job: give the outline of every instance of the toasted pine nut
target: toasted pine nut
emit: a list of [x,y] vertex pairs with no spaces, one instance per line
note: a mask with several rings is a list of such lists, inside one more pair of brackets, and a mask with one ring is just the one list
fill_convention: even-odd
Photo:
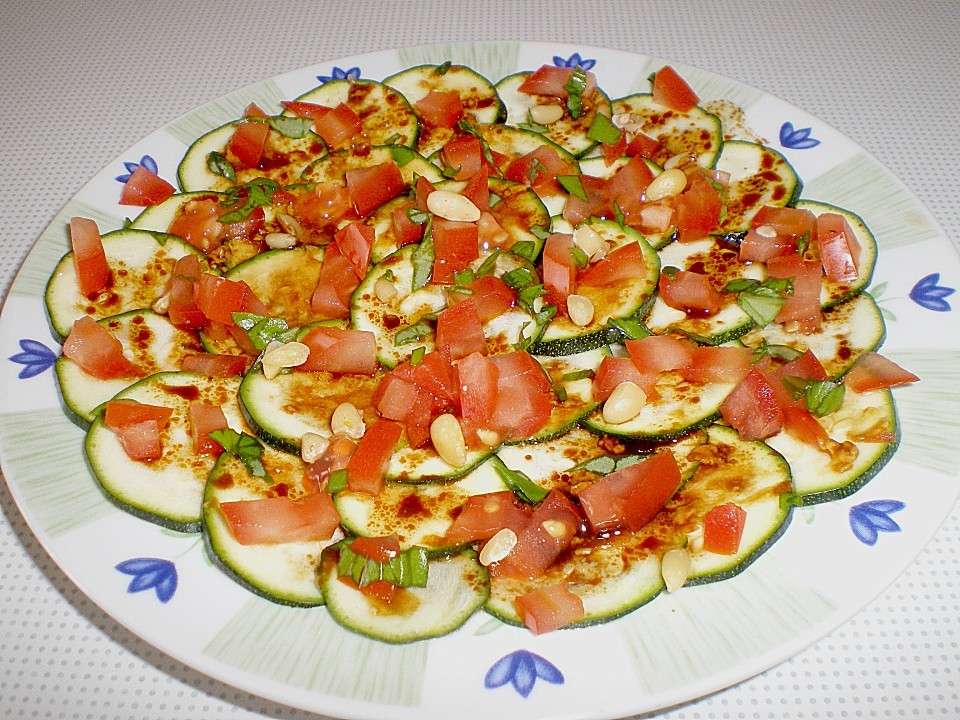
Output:
[[283,368],[295,367],[305,363],[310,353],[310,347],[299,342],[280,343],[272,340],[265,351],[261,360],[264,376],[271,380],[278,376]]
[[650,202],[657,201],[667,197],[671,197],[680,194],[686,186],[687,182],[687,176],[680,170],[675,168],[666,170],[655,178],[651,182],[647,187],[645,193],[645,199]]
[[435,215],[451,221],[475,222],[480,219],[481,211],[474,203],[463,195],[445,190],[435,190],[428,195],[427,204],[428,210]]
[[482,566],[486,566],[504,559],[512,550],[516,544],[518,539],[514,531],[508,528],[503,528],[490,538],[484,545],[479,555],[479,560]]
[[167,293],[156,299],[151,306],[151,309],[156,313],[164,315],[168,313],[170,300],[169,293]]
[[666,170],[678,168],[690,161],[690,155],[683,153],[679,153],[669,158],[662,166]]
[[353,439],[360,439],[365,433],[365,424],[359,411],[351,402],[344,402],[337,406],[331,417],[330,422],[331,431],[335,434],[343,434]]
[[566,536],[569,531],[567,525],[561,521],[553,519],[542,521],[541,526],[552,538],[560,539]]
[[627,128],[628,125],[635,124],[642,121],[641,116],[626,112],[623,113],[616,113],[611,116],[612,123],[617,127],[621,129]]
[[602,411],[603,420],[613,424],[621,424],[629,421],[639,414],[646,402],[646,394],[639,386],[629,380],[618,384],[604,404]]
[[325,452],[329,444],[328,438],[313,432],[307,432],[301,438],[301,457],[304,462],[311,463],[319,459]]
[[686,582],[689,576],[692,564],[689,552],[683,548],[674,548],[665,553],[661,562],[661,573],[666,585],[666,589],[671,593],[683,586]]
[[577,294],[572,294],[567,297],[567,310],[571,320],[574,324],[580,327],[584,327],[588,325],[592,322],[594,315],[594,307],[593,303],[588,297]]
[[775,228],[770,225],[765,224],[757,227],[755,231],[759,236],[770,239],[777,237],[777,232]]
[[266,244],[272,249],[287,249],[296,245],[297,239],[294,235],[283,232],[274,232],[266,235],[265,240]]
[[375,282],[374,291],[378,299],[384,302],[388,302],[397,296],[397,290],[396,286],[385,278],[381,277]]
[[549,125],[561,119],[564,114],[563,108],[559,104],[549,103],[551,104],[536,105],[529,110],[530,118],[534,123],[545,125]]
[[448,412],[439,416],[431,423],[430,432],[432,442],[436,451],[444,462],[454,467],[462,467],[466,462],[466,447],[461,427],[455,416]]
[[591,227],[586,224],[582,224],[573,233],[573,241],[582,251],[592,258],[602,251],[605,252],[606,248],[606,244],[602,237]]
[[276,217],[283,230],[299,240],[301,240],[306,234],[305,230],[297,219],[290,215],[285,213],[279,213]]
[[488,447],[493,447],[499,445],[501,441],[500,437],[497,432],[487,429],[481,428],[476,431],[477,437],[482,443]]

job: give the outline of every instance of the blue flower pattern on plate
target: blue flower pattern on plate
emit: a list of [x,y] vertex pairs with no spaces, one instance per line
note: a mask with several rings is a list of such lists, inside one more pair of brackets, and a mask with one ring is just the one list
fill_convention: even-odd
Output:
[[359,80],[361,71],[359,67],[355,66],[347,69],[343,69],[334,65],[330,75],[320,75],[316,76],[318,81],[323,84],[333,80]]
[[139,162],[131,162],[127,161],[123,163],[128,173],[114,177],[117,181],[125,184],[130,178],[133,172],[142,166],[154,174],[158,174],[158,166],[155,160],[152,156],[146,154],[141,157]]
[[947,312],[952,310],[951,306],[945,298],[955,293],[957,289],[939,285],[940,279],[940,273],[931,273],[920,280],[914,285],[909,294],[910,299],[922,307],[935,312]]
[[174,563],[168,560],[156,558],[134,558],[120,563],[114,568],[124,574],[134,576],[127,588],[127,593],[137,593],[151,589],[155,590],[157,597],[161,603],[166,603],[172,598],[177,588],[178,580],[177,572]]
[[890,517],[891,513],[903,510],[907,506],[902,501],[883,499],[861,503],[850,508],[849,519],[852,530],[857,539],[868,546],[872,546],[876,544],[879,532],[900,532],[901,528],[897,522]]
[[595,59],[582,58],[580,54],[576,52],[566,58],[559,56],[553,56],[553,64],[558,67],[569,68],[579,67],[584,70],[590,70],[597,64]]
[[484,684],[487,689],[493,689],[498,688],[510,682],[518,694],[525,698],[529,696],[539,678],[553,684],[564,684],[564,677],[557,667],[543,657],[526,650],[518,650],[501,658],[490,668],[485,677]]
[[30,339],[20,339],[19,344],[22,352],[9,357],[10,361],[24,366],[18,374],[18,379],[29,379],[42,373],[54,365],[58,355],[41,342]]
[[795,128],[792,122],[787,121],[782,124],[779,133],[780,144],[785,148],[798,150],[812,148],[818,146],[821,142],[820,140],[810,137],[812,130],[810,127],[798,129]]

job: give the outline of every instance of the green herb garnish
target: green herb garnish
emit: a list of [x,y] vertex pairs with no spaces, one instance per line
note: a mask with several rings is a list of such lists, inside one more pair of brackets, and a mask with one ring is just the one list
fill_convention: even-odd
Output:
[[554,394],[558,402],[563,403],[568,399],[568,394],[565,388],[562,383],[552,383],[551,386]]
[[529,269],[525,267],[518,267],[504,274],[501,278],[508,286],[515,290],[519,290],[535,284],[536,278],[535,274]]
[[398,166],[404,166],[417,158],[418,156],[416,152],[410,148],[403,145],[389,145],[389,148],[392,158]]
[[313,125],[313,121],[309,118],[293,117],[281,115],[266,117],[267,124],[273,129],[285,137],[296,139],[303,138]]
[[589,257],[581,248],[574,244],[572,244],[569,250],[571,258],[576,266],[581,269],[587,267],[589,264]]
[[753,350],[754,360],[757,361],[765,357],[771,357],[787,361],[791,361],[801,356],[802,353],[787,345],[769,344],[763,339],[760,344]]
[[805,395],[806,404],[811,413],[821,418],[838,410],[842,404],[845,394],[845,387],[842,382],[822,381],[812,381],[807,384]]
[[385,563],[381,563],[365,557],[353,551],[350,546],[354,540],[343,540],[337,547],[339,554],[337,572],[339,577],[350,577],[360,588],[373,582],[383,580],[399,587],[426,587],[428,579],[428,556],[426,548],[415,546],[402,551]]
[[579,66],[574,68],[567,82],[564,87],[568,94],[567,103],[567,108],[572,118],[577,119],[582,115],[583,109],[583,104],[582,99],[588,83],[588,76]]
[[416,323],[405,327],[397,331],[394,337],[394,346],[398,347],[422,340],[422,339],[431,335],[433,331],[430,325],[422,320]]
[[519,241],[510,247],[510,252],[531,262],[533,262],[537,255],[537,249],[536,244],[532,241]]
[[422,211],[415,207],[407,208],[406,214],[409,220],[415,224],[422,225],[426,223],[430,217],[430,212]]
[[539,175],[546,170],[546,166],[538,158],[534,158],[529,167],[527,173],[527,177],[530,184],[535,184]]
[[530,228],[530,232],[536,237],[541,240],[545,240],[549,238],[551,234],[548,229],[538,226],[534,226]]
[[737,293],[737,303],[750,318],[757,327],[764,327],[774,320],[786,301],[786,296],[793,293],[792,279],[771,278],[762,282],[749,278],[740,278],[728,282],[723,289],[724,292]]
[[607,322],[611,328],[620,333],[627,339],[641,339],[652,334],[641,321],[629,318],[621,319],[612,318]]
[[528,110],[526,122],[517,124],[519,128],[542,134],[548,130],[548,127],[537,123],[532,119],[531,112]]
[[437,75],[445,75],[452,66],[452,61],[448,60],[441,64],[434,70]]
[[578,175],[559,175],[555,178],[559,183],[568,193],[581,200],[587,202],[589,198]]
[[239,433],[229,428],[209,431],[209,437],[223,447],[224,451],[239,459],[253,476],[270,482],[270,477],[262,463],[263,445],[254,437],[245,433]]
[[214,174],[221,176],[231,181],[235,181],[236,175],[234,167],[227,159],[224,155],[216,151],[212,151],[207,155],[206,164],[208,170]]
[[484,277],[493,273],[496,268],[496,264],[501,252],[499,249],[494,249],[484,260],[481,264],[475,271],[475,277]]
[[279,188],[279,184],[269,178],[259,177],[243,185],[231,188],[227,191],[221,205],[228,206],[243,202],[241,206],[220,216],[219,221],[226,224],[230,224],[245,221],[256,208],[271,205],[273,195]]
[[587,134],[588,139],[605,144],[610,145],[617,143],[620,139],[622,135],[622,131],[614,125],[609,117],[599,112],[595,116],[591,124]]
[[583,370],[568,372],[561,376],[560,380],[563,382],[569,382],[587,379],[591,379],[595,376],[595,372],[591,369],[585,369]]
[[431,278],[435,255],[432,233],[432,219],[428,219],[425,229],[423,239],[411,255],[411,260],[413,267],[412,290],[415,291],[425,286]]
[[241,312],[235,312],[230,314],[235,324],[245,332],[255,348],[260,351],[264,350],[271,341],[277,341],[283,343],[293,341],[299,330],[295,328],[291,329],[283,318],[263,316],[251,313]]
[[421,364],[426,353],[426,347],[420,346],[413,350],[410,359],[410,364],[415,367]]
[[510,490],[524,503],[535,504],[542,502],[549,492],[535,483],[525,474],[521,471],[510,469],[500,461],[493,465],[497,473]]
[[331,472],[327,480],[326,491],[331,494],[336,494],[346,489],[348,484],[347,469],[340,469]]

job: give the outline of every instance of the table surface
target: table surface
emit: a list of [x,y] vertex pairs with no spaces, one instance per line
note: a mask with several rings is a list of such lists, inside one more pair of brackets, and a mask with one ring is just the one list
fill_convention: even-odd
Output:
[[[155,2],[0,2],[0,93],[6,110],[0,117],[0,217],[7,218],[0,240],[0,296],[4,296],[29,247],[58,210],[87,179],[147,133],[200,104],[253,81],[327,59],[386,48],[427,43],[492,39],[527,39],[602,46],[654,55],[696,65],[762,88],[815,114],[876,155],[919,196],[956,244],[960,238],[960,195],[955,188],[960,146],[956,139],[960,77],[960,3],[844,2],[583,2],[370,2]],[[208,678],[157,651],[114,622],[77,590],[38,545],[0,482],[0,718],[318,718],[314,715],[266,701]],[[956,508],[933,540],[901,578],[852,620],[794,658],[733,688],[661,714],[673,720],[763,718],[960,717],[960,513]]]

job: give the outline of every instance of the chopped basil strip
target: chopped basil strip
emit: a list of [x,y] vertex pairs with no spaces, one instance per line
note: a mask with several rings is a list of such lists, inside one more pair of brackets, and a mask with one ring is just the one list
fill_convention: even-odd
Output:
[[535,243],[531,241],[520,241],[511,246],[510,251],[515,255],[519,256],[532,262],[535,260],[537,253],[537,249]]
[[567,373],[561,376],[560,380],[563,382],[568,382],[577,381],[585,379],[591,379],[595,376],[595,372],[591,369],[585,369],[583,370],[575,371]]
[[346,469],[340,469],[334,471],[329,475],[326,486],[326,491],[331,494],[335,494],[344,490],[347,488],[347,473]]
[[542,172],[546,171],[546,167],[538,158],[534,158],[529,167],[527,173],[527,177],[530,184],[536,183],[537,179]]
[[395,133],[392,135],[383,142],[383,144],[388,146],[397,145],[401,141],[402,137],[399,133]]
[[589,257],[581,248],[574,244],[570,248],[570,255],[575,264],[579,268],[585,268],[589,263]]
[[239,433],[229,428],[217,429],[209,432],[209,437],[223,447],[224,451],[234,456],[241,461],[252,475],[269,481],[269,475],[263,465],[261,460],[263,452],[263,445],[254,437],[245,433]]
[[579,66],[574,68],[564,88],[568,92],[567,107],[573,119],[577,119],[582,115],[583,109],[582,98],[588,83],[588,78],[585,72]]
[[522,289],[518,293],[518,300],[520,304],[531,309],[534,301],[545,294],[545,290],[542,284],[528,286]]
[[224,177],[229,180],[234,181],[236,177],[235,169],[223,154],[216,151],[212,151],[207,155],[206,164],[208,170],[214,174]]
[[258,350],[263,351],[271,341],[288,342],[294,339],[299,331],[295,328],[291,329],[283,318],[263,316],[251,313],[241,312],[235,312],[231,314],[235,325],[244,330],[254,347]]
[[349,577],[361,587],[377,581],[385,581],[399,587],[426,587],[428,578],[428,557],[426,548],[415,546],[400,552],[384,564],[363,556],[353,551],[350,546],[354,540],[344,540],[337,546],[340,555],[337,567],[338,577]]
[[502,200],[501,196],[492,192],[488,192],[488,207],[492,208],[499,204]]
[[611,473],[616,469],[617,463],[614,458],[607,456],[599,456],[583,463],[579,468],[595,473],[605,475]]
[[568,398],[568,394],[562,383],[552,383],[552,389],[559,403],[567,402],[566,401]]
[[266,120],[270,127],[285,137],[296,139],[303,138],[312,126],[313,122],[310,118],[283,116],[285,115],[269,116]]
[[535,483],[523,472],[511,469],[499,462],[494,464],[495,471],[512,492],[522,501],[531,504],[541,503],[549,492]]
[[797,253],[802,256],[804,255],[809,246],[810,240],[810,233],[805,231],[796,241]]
[[452,65],[452,61],[447,60],[436,68],[435,73],[438,75],[445,75],[448,71]]
[[536,237],[541,240],[546,240],[551,234],[548,229],[537,226],[530,227],[530,232]]
[[580,176],[576,175],[559,175],[555,178],[559,183],[568,193],[581,200],[587,202],[589,198],[581,182]]
[[819,418],[837,411],[842,404],[845,393],[845,386],[841,383],[829,381],[812,381],[807,384],[805,392],[805,398],[808,409]]
[[611,327],[623,334],[626,339],[641,339],[652,334],[641,321],[629,318],[623,319],[618,319],[612,318],[607,322]]
[[539,133],[545,133],[548,129],[548,127],[537,123],[532,119],[531,113],[528,109],[527,118],[525,122],[518,124],[519,128]]
[[391,155],[396,164],[401,167],[406,165],[417,158],[417,153],[408,147],[401,145],[390,145],[389,148]]
[[386,269],[382,276],[386,280],[390,282],[396,282],[396,277],[391,269]]
[[518,267],[504,274],[501,278],[508,286],[515,290],[520,290],[531,285],[535,284],[536,278],[535,274],[529,269],[524,267]]
[[497,260],[501,251],[498,249],[494,249],[484,260],[475,272],[475,277],[483,277],[491,274],[495,271]]
[[225,193],[225,198],[219,202],[224,206],[234,205],[243,202],[242,206],[224,214],[218,218],[220,222],[230,224],[245,221],[256,208],[271,204],[273,195],[279,187],[276,182],[268,178],[261,177],[253,180],[243,185],[231,188]]
[[432,221],[428,220],[424,233],[423,239],[412,253],[411,260],[413,267],[412,290],[415,291],[423,287],[430,281],[435,257],[435,253],[431,229]]
[[479,140],[483,157],[488,166],[499,176],[501,174],[499,168],[496,163],[489,145],[480,130],[463,117],[458,123],[458,126],[462,131],[474,136]]
[[462,288],[470,284],[474,281],[475,277],[474,272],[468,268],[454,273],[454,285]]
[[767,357],[771,357],[787,361],[791,361],[801,356],[802,353],[787,345],[769,344],[763,339],[760,344],[753,351],[755,361]]
[[785,376],[781,378],[783,384],[794,398],[799,398],[805,394],[808,381],[802,378],[794,376]]
[[746,291],[738,294],[737,303],[740,307],[750,318],[757,327],[764,327],[773,321],[779,313],[785,302],[784,297],[758,294],[751,291]]
[[443,165],[441,168],[441,174],[446,178],[451,179],[455,179],[460,172],[463,166],[459,166],[453,167],[454,166]]
[[397,331],[394,337],[394,346],[398,347],[418,341],[431,335],[433,331],[430,325],[425,322],[421,321],[411,325],[407,326]]
[[595,115],[587,134],[588,139],[605,144],[611,145],[616,143],[621,139],[622,131],[614,125],[609,117],[599,112]]
[[426,353],[425,347],[421,346],[414,349],[412,353],[410,358],[410,362],[412,366],[417,366],[421,364]]
[[423,225],[429,220],[430,216],[429,212],[422,211],[415,207],[407,208],[406,214],[409,220],[414,223],[419,225]]
[[676,267],[672,266],[666,266],[661,269],[661,274],[665,275],[671,279],[675,277],[680,271],[680,269]]

